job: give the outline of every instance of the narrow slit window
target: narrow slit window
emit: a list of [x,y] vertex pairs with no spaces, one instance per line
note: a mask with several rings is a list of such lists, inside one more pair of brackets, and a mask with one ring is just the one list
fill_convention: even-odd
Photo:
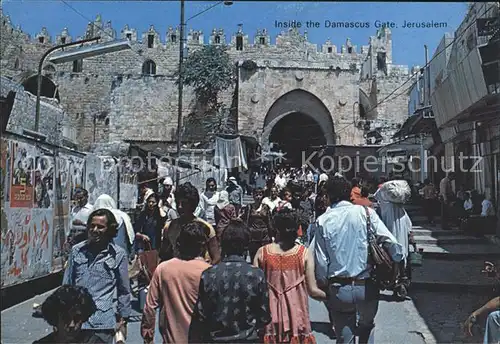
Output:
[[82,72],[83,68],[83,60],[76,60],[74,61],[73,62],[73,66],[72,70],[74,73],[78,73]]
[[244,50],[243,49],[243,37],[239,36],[237,37],[236,38],[236,49],[240,51]]

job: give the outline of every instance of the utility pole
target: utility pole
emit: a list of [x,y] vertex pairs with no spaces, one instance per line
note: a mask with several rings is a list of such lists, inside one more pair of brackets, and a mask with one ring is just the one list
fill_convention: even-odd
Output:
[[176,167],[176,187],[178,187],[180,180],[179,162],[181,153],[181,133],[183,109],[183,71],[184,49],[184,42],[185,14],[185,0],[180,0],[181,5],[180,24],[179,54],[179,67],[178,72],[179,76],[178,87],[178,108],[177,131],[177,142]]
[[[428,64],[428,49],[427,45],[424,45],[425,52],[424,83],[425,105],[424,113],[429,110],[428,108],[430,105],[430,67]],[[424,138],[425,136],[422,132],[420,135],[420,177],[422,184],[424,181],[426,176],[427,166],[426,151],[424,147]]]

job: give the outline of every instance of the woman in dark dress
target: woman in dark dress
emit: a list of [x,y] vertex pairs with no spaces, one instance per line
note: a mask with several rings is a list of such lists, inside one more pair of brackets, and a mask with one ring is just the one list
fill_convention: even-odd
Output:
[[159,250],[161,242],[162,230],[167,219],[166,213],[158,206],[159,198],[157,194],[152,190],[148,190],[144,198],[145,202],[144,207],[135,223],[134,228],[136,235],[136,252],[140,252],[151,249],[155,250]]
[[255,255],[260,247],[270,243],[275,235],[272,224],[271,211],[269,207],[262,203],[264,195],[264,190],[260,188],[255,188],[253,192],[254,203],[247,205],[242,209],[241,218],[249,229],[250,233],[249,253],[251,261],[253,261]]

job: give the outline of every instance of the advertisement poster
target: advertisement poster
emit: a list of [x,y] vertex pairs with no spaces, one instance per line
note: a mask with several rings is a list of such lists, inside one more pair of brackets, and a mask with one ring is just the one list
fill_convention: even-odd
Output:
[[11,155],[10,142],[2,138],[0,141],[1,154],[0,169],[0,198],[4,203],[8,203],[10,199],[10,195],[9,192],[10,188],[11,164]]
[[34,191],[33,184],[33,169],[35,152],[33,147],[21,142],[12,141],[11,145],[12,173],[10,192],[10,204],[11,208],[31,208],[33,205],[33,195]]
[[118,176],[117,169],[114,168],[115,162],[113,158],[109,157],[101,157],[94,155],[88,155],[86,158],[86,188],[89,194],[89,201],[91,204],[95,202],[98,197],[103,194],[107,194],[114,199],[117,200],[118,196]]
[[33,208],[54,208],[54,175],[55,169],[54,162],[54,158],[49,156],[44,156],[42,152],[39,153],[35,160],[34,181],[34,197]]
[[70,200],[73,200],[74,196],[74,192],[76,188],[85,187],[85,162],[84,158],[82,158],[71,156],[69,159],[70,187],[69,185],[70,191]]
[[56,180],[55,187],[54,199],[55,199],[54,203],[55,216],[67,216],[69,212],[71,202],[70,201],[70,186],[71,182],[70,173],[70,156],[62,155],[57,158]]
[[137,174],[131,171],[128,171],[122,167],[120,175],[119,203],[119,209],[135,209],[137,203],[138,197],[138,193]]
[[17,208],[9,210],[8,219],[8,229],[2,233],[1,260],[2,286],[14,284],[28,279],[45,275],[51,272],[52,262],[52,245],[53,211],[49,209],[35,209]]

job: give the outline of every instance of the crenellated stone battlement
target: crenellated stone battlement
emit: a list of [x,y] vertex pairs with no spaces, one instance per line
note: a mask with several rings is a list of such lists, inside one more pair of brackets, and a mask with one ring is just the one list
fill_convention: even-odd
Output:
[[[228,35],[222,28],[214,28],[209,34],[201,30],[188,29],[187,36],[187,48],[194,48],[205,44],[214,45],[224,45],[235,51],[257,50],[264,51],[273,51],[294,48],[302,48],[310,54],[316,54],[326,56],[344,56],[358,58],[366,56],[370,49],[371,44],[358,46],[353,44],[348,37],[343,44],[335,45],[329,37],[320,45],[309,42],[307,31],[302,33],[297,29],[291,29],[280,32],[273,40],[266,28],[259,29],[251,36],[244,31],[242,25],[239,25],[235,32]],[[118,31],[112,26],[111,21],[104,22],[100,14],[93,22],[89,22],[82,36],[72,35],[67,28],[63,28],[60,32],[55,34],[48,32],[47,27],[42,27],[40,31],[33,36],[23,32],[20,26],[14,27],[9,16],[4,16],[1,12],[2,30],[24,38],[25,41],[40,45],[63,44],[68,43],[74,40],[78,40],[100,36],[103,41],[109,41],[119,39],[128,39],[136,45],[141,45],[148,49],[178,49],[180,36],[179,27],[169,27],[164,34],[158,32],[152,24],[147,31],[141,32],[127,25]]]
[[[329,112],[339,143],[359,145],[368,142],[364,135],[376,138],[375,143],[380,143],[380,138],[390,138],[399,124],[405,121],[408,111],[407,95],[400,91],[394,96],[378,105],[410,77],[409,67],[393,64],[392,33],[388,28],[380,29],[368,39],[368,45],[356,45],[349,38],[337,45],[328,37],[323,44],[309,42],[308,33],[295,28],[280,32],[273,38],[264,27],[249,35],[240,24],[232,33],[218,27],[206,32],[187,27],[186,36],[186,55],[208,45],[227,46],[229,58],[239,67],[238,82],[220,94],[221,100],[228,108],[234,106],[239,132],[261,138],[267,131],[267,114],[277,101],[291,92],[308,92],[322,102]],[[29,93],[36,94],[36,71],[41,57],[53,46],[90,38],[101,37],[101,41],[129,40],[132,49],[55,65],[46,61],[41,96],[56,99],[68,115],[66,121],[74,131],[71,139],[86,149],[94,144],[119,141],[125,138],[143,140],[148,139],[172,141],[176,139],[176,120],[178,112],[178,89],[175,76],[178,70],[180,31],[178,27],[168,27],[165,33],[160,32],[152,25],[143,31],[126,25],[118,31],[99,15],[87,25],[82,36],[63,27],[59,33],[51,32],[45,27],[31,37],[0,12],[0,65],[2,76],[21,83]],[[196,98],[191,87],[185,87],[182,113],[187,122],[196,111]],[[251,70],[243,67],[245,61],[251,61],[256,68]],[[305,107],[302,112],[306,113],[311,110]],[[361,119],[354,124],[353,117]]]

